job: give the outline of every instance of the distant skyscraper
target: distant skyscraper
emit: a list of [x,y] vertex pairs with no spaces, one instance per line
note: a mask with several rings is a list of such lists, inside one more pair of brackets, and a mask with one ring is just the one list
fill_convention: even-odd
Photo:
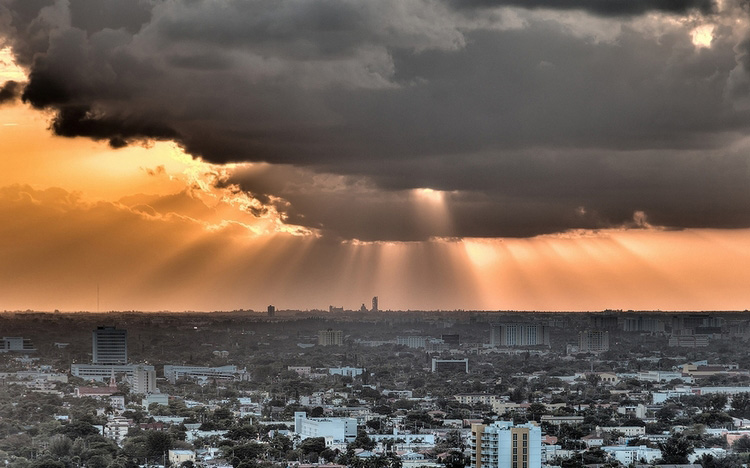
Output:
[[443,334],[442,333],[441,338],[444,342],[444,343],[452,348],[458,348],[460,344],[460,335],[458,334]]
[[271,305],[269,305],[267,309],[267,314],[269,317],[273,317],[275,314],[275,306]]
[[618,316],[610,312],[599,313],[592,314],[590,318],[590,325],[593,329],[604,330],[617,330],[619,321]]
[[373,312],[377,312],[379,311],[378,306],[378,296],[374,296],[372,299],[372,307],[371,311]]
[[92,338],[93,364],[127,364],[127,330],[119,330],[114,327],[99,327],[93,331]]
[[498,323],[491,326],[490,341],[490,346],[504,346],[508,347],[523,346],[550,346],[550,340],[549,327],[541,324],[527,323]]
[[318,346],[339,346],[343,344],[343,332],[340,330],[327,329],[329,330],[320,330],[318,333]]
[[579,333],[579,352],[589,352],[596,353],[610,350],[609,349],[609,332],[605,330],[584,330]]

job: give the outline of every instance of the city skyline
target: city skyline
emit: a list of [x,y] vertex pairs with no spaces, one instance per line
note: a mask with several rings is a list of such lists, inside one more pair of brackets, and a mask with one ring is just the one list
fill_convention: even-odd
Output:
[[750,299],[750,169],[750,14],[741,1],[614,2],[409,1],[385,2],[376,9],[366,2],[228,2],[224,9],[211,2],[127,2],[107,0],[90,9],[83,0],[0,1],[0,298],[0,310],[205,310],[328,309],[330,304],[356,310],[361,303],[383,310],[747,310]]

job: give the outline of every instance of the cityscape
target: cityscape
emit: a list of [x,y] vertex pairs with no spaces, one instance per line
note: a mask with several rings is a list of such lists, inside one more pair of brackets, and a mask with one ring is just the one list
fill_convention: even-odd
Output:
[[603,466],[744,466],[750,455],[750,312],[681,313],[614,311],[591,313],[557,313],[458,311],[382,311],[374,297],[370,309],[302,311],[277,309],[189,314],[124,312],[80,313],[5,312],[0,318],[6,336],[0,342],[2,365],[0,395],[0,458],[11,468],[82,466],[94,467],[301,467],[522,468]]
[[750,0],[0,0],[0,468],[746,468],[750,466]]

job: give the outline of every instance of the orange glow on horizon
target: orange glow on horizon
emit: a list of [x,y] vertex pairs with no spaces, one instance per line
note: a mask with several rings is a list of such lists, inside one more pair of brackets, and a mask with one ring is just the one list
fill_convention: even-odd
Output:
[[[327,308],[330,304],[354,310],[377,294],[383,309],[592,310],[612,309],[677,310],[745,310],[750,302],[750,230],[697,230],[671,231],[648,229],[586,231],[525,239],[435,239],[422,242],[340,242],[321,237],[315,231],[285,224],[280,213],[249,195],[216,184],[231,166],[212,165],[192,158],[170,142],[112,150],[105,143],[53,137],[47,129],[49,116],[18,103],[0,108],[0,236],[0,309],[95,310],[97,284],[101,285],[103,310],[174,310],[263,309],[270,303],[280,308]],[[404,194],[416,218],[429,232],[450,233],[452,224],[445,202],[454,194],[422,187]],[[23,72],[10,64],[8,50],[0,50],[0,80],[24,80]],[[252,208],[268,208],[261,214],[252,214]]]

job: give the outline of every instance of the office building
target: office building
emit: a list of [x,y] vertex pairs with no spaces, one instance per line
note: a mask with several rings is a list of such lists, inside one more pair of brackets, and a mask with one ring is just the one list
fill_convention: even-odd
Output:
[[670,336],[668,343],[669,347],[679,347],[694,348],[709,347],[709,337],[706,335],[689,335],[674,335]]
[[510,421],[498,421],[490,425],[472,424],[471,447],[471,468],[541,468],[542,462],[542,453],[541,431],[539,427],[531,423],[515,425]]
[[491,346],[515,347],[520,346],[550,346],[550,334],[549,329],[546,325],[530,323],[513,322],[511,323],[499,323],[491,325],[490,342]]
[[93,364],[102,365],[122,365],[127,364],[127,331],[113,327],[98,327],[92,334]]
[[377,312],[379,311],[378,304],[378,297],[376,296],[375,295],[372,299],[372,307],[371,312]]
[[408,336],[397,336],[396,340],[396,344],[406,346],[410,348],[425,348],[427,340],[427,336],[410,335]]
[[305,412],[295,412],[295,425],[294,432],[303,440],[309,438],[315,438],[322,437],[330,440],[335,443],[346,443],[353,442],[357,435],[357,420],[354,418],[308,418]]
[[636,316],[634,317],[625,317],[623,320],[623,331],[628,332],[655,333],[665,333],[665,325],[664,321],[658,318],[649,316]]
[[141,367],[145,371],[154,371],[154,366],[150,365],[108,365],[86,364],[71,364],[71,374],[76,377],[79,377],[86,380],[94,380],[104,382],[108,381],[113,375],[124,375],[128,381],[132,381],[136,371],[136,368]]
[[0,353],[15,352],[35,352],[36,350],[33,345],[30,339],[19,337],[3,337],[0,341]]
[[602,330],[586,330],[579,332],[579,351],[584,352],[597,353],[607,351],[609,350],[609,335],[608,331]]
[[328,330],[320,330],[318,333],[318,346],[339,346],[343,345],[343,332],[340,330],[326,329]]
[[460,372],[469,373],[468,358],[453,360],[444,359],[440,359],[432,358],[432,366],[431,368],[433,373],[438,372],[446,372],[451,373]]
[[276,312],[275,306],[271,305],[270,304],[267,308],[267,315],[270,317],[274,317],[275,315],[275,310]]
[[441,336],[441,340],[447,345],[451,348],[458,348],[460,344],[460,335],[458,334],[442,334]]

